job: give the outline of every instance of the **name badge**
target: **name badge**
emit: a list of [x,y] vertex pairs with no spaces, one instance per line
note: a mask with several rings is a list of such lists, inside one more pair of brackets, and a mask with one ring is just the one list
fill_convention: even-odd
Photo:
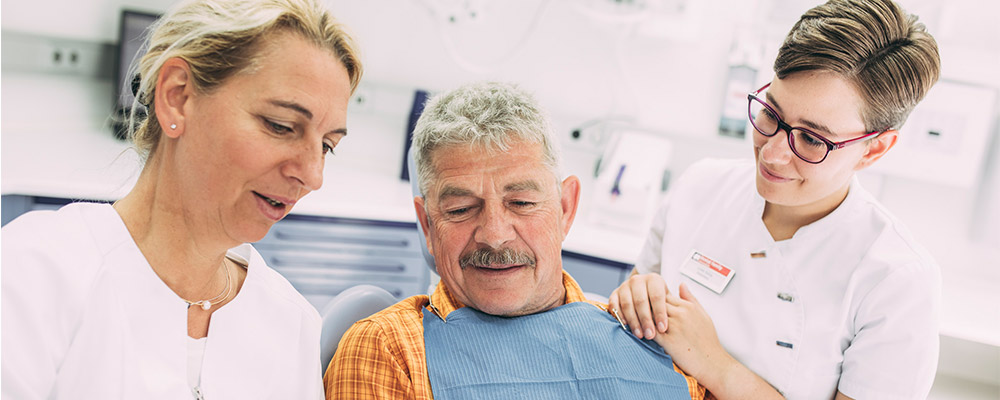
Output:
[[722,293],[734,276],[735,272],[716,261],[695,250],[690,255],[682,264],[679,271],[684,275],[718,294]]

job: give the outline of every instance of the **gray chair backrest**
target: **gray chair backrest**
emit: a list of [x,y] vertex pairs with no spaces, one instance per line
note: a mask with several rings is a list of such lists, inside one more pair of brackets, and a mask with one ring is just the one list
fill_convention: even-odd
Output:
[[342,336],[354,323],[396,303],[395,297],[386,290],[376,286],[366,284],[362,284],[347,289],[340,293],[326,305],[320,314],[322,318],[321,347],[321,365],[325,371],[337,349]]

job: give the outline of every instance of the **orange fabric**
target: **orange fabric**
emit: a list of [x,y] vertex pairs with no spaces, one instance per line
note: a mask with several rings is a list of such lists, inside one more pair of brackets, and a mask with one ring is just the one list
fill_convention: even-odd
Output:
[[[354,324],[344,335],[339,344],[338,349],[326,371],[324,378],[327,399],[433,399],[426,364],[421,309],[431,304],[437,309],[437,314],[445,316],[464,305],[453,298],[443,284],[439,283],[431,296],[419,295],[405,299],[394,305]],[[586,300],[578,284],[564,271],[563,280],[566,291],[566,303],[585,301],[607,311],[606,305]],[[675,365],[674,369],[684,375],[693,399],[703,400],[705,391],[695,379],[685,374]]]

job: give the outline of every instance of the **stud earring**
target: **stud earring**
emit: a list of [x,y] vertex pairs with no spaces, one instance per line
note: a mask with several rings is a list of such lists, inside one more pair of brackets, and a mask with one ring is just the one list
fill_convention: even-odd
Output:
[[170,129],[175,130],[177,127],[177,125],[175,124],[171,124],[170,127]]

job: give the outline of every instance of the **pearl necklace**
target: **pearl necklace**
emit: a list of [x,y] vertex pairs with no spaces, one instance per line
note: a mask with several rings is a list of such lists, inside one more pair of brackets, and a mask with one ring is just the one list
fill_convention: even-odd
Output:
[[203,310],[208,311],[211,307],[229,296],[231,288],[231,275],[226,265],[225,261],[223,261],[223,266],[226,270],[226,285],[223,291],[218,295],[210,299],[195,301],[191,301],[181,298],[190,306],[200,306]]

